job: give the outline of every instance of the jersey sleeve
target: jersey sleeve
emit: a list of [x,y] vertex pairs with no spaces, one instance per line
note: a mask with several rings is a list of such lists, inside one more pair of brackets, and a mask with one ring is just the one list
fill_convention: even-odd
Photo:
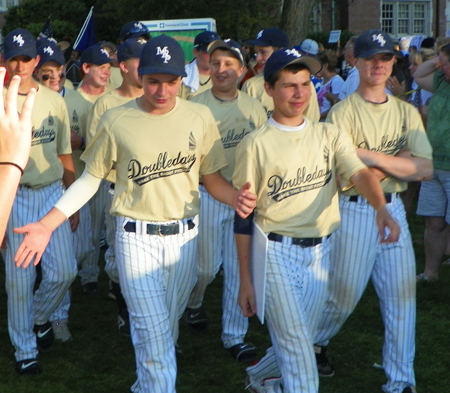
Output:
[[428,159],[432,160],[432,148],[425,131],[422,120],[419,113],[411,104],[407,106],[409,112],[406,117],[409,121],[409,127],[407,137],[407,141],[406,148],[410,151],[411,155],[416,157]]
[[86,162],[86,170],[95,177],[102,178],[106,178],[113,167],[117,159],[117,148],[114,136],[112,131],[113,123],[107,113],[100,118],[96,135],[81,157],[82,160]]
[[254,148],[253,138],[247,135],[236,148],[235,156],[236,160],[234,173],[232,179],[233,188],[239,189],[249,181],[251,185],[250,192],[257,193],[259,183],[258,179],[260,178],[258,165]]
[[204,138],[204,148],[200,168],[200,175],[207,175],[218,171],[228,165],[225,155],[223,146],[215,120],[209,108],[206,108],[208,113],[206,121],[206,130]]

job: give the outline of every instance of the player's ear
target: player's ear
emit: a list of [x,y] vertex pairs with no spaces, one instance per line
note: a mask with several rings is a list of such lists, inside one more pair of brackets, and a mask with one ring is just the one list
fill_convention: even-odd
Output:
[[267,82],[264,83],[264,88],[267,94],[271,97],[273,97],[273,89],[269,83]]
[[125,62],[121,62],[119,63],[119,67],[121,71],[121,72],[126,73],[130,72],[129,71],[127,67]]

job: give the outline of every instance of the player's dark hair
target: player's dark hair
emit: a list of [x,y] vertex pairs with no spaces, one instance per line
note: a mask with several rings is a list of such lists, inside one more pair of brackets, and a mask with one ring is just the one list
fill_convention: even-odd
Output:
[[268,84],[273,88],[278,80],[279,80],[283,71],[287,71],[292,73],[295,74],[302,70],[306,70],[310,72],[308,68],[305,65],[301,64],[291,64],[284,68],[271,75],[267,81]]

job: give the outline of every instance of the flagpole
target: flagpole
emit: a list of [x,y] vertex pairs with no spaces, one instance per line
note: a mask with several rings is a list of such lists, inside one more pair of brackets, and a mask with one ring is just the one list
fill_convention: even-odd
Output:
[[73,44],[73,49],[76,49],[81,39],[82,38],[86,28],[92,16],[93,12],[94,6],[92,6],[89,12],[77,38],[74,45]]

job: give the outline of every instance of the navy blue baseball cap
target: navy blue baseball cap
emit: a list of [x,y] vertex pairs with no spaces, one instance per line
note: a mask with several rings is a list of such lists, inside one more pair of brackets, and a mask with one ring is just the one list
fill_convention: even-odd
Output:
[[224,40],[220,40],[214,41],[208,46],[207,51],[210,55],[217,49],[224,49],[230,51],[240,62],[243,66],[245,64],[241,46],[235,41],[230,39],[226,39]]
[[364,32],[359,36],[355,42],[354,47],[354,56],[358,58],[366,58],[379,53],[390,54],[394,55],[394,48],[393,41],[387,33],[377,30],[372,29]]
[[264,68],[264,80],[267,82],[270,78],[274,74],[290,65],[295,64],[302,64],[309,70],[311,74],[315,74],[321,70],[322,66],[320,62],[314,57],[303,55],[296,50],[297,49],[291,48],[293,49],[283,49],[275,51],[270,57],[267,61]]
[[255,46],[267,47],[272,46],[278,48],[284,48],[289,47],[289,39],[284,31],[280,29],[275,27],[271,27],[260,31],[257,36],[255,40],[251,41],[248,41],[249,44]]
[[117,51],[117,58],[119,63],[127,60],[131,58],[139,58],[143,47],[145,45],[146,41],[142,39],[136,38],[132,38],[134,39],[129,39],[122,43],[119,47]]
[[35,39],[32,34],[28,31],[21,28],[17,28],[5,36],[3,43],[3,56],[5,61],[17,56],[26,56],[32,58],[36,58],[37,54]]
[[160,35],[160,36],[150,39],[144,46],[141,52],[140,59],[140,63],[138,69],[139,76],[151,74],[168,74],[177,76],[186,77],[187,75],[185,71],[185,56],[182,48],[178,42],[174,38],[164,35]]
[[54,42],[48,41],[42,45],[41,44],[37,50],[37,52],[41,58],[37,67],[39,69],[46,63],[49,61],[53,61],[60,65],[60,66],[65,64],[65,59],[63,54],[60,48]]
[[148,28],[140,22],[138,21],[132,21],[123,26],[120,32],[120,39],[124,41],[131,38],[136,38],[143,37],[148,40],[150,37]]
[[98,44],[96,44],[84,50],[81,56],[80,61],[81,64],[88,63],[88,64],[101,65],[108,63],[110,63],[115,60],[110,58],[107,50],[103,48]]
[[38,39],[35,42],[35,44],[37,49],[41,46],[50,43],[54,43],[56,46],[57,42],[54,38],[50,37],[46,37],[48,38]]
[[194,48],[206,52],[208,47],[211,42],[221,39],[219,35],[215,32],[211,31],[203,31],[196,36],[194,40]]

